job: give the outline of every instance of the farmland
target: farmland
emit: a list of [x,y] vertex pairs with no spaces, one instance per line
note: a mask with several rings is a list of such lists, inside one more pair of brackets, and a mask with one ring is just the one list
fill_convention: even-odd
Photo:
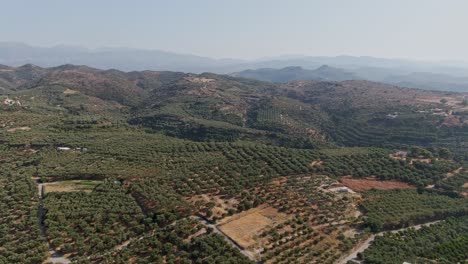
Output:
[[[420,125],[429,129],[423,131],[412,125],[425,114],[416,109],[435,107],[429,102],[413,102],[410,97],[424,92],[370,84],[348,83],[293,84],[277,85],[213,74],[191,75],[180,73],[125,73],[68,66],[67,70],[53,69],[38,82],[11,92],[10,97],[20,101],[22,105],[0,106],[0,190],[2,213],[0,220],[0,263],[38,263],[48,258],[48,247],[74,263],[242,263],[335,263],[373,233],[451,217],[458,219],[467,215],[466,127],[438,127],[443,121],[432,115],[422,120]],[[397,104],[400,109],[402,122],[382,120]],[[370,90],[369,98],[357,96],[357,88]],[[406,158],[395,159],[393,154],[400,151],[408,154]],[[394,105],[373,97],[386,96]],[[38,196],[38,186],[43,186],[43,194]],[[231,243],[235,243],[244,250],[240,252]],[[345,95],[350,95],[347,102],[340,100]]]
[[287,220],[287,215],[282,214],[273,208],[269,207],[264,208],[260,207],[251,209],[234,216],[228,217],[219,222],[218,225],[221,231],[235,241],[241,248],[248,248],[252,246],[256,243],[254,239],[260,232],[260,231],[266,227],[279,225]]
[[463,198],[454,198],[435,193],[427,192],[419,193],[414,190],[393,190],[379,191],[369,191],[366,195],[368,199],[361,204],[368,216],[367,225],[378,232],[383,228],[396,228],[400,227],[428,221],[442,219],[449,216],[464,216],[468,210],[468,201]]
[[367,263],[395,263],[395,261],[430,262],[435,261],[438,263],[460,263],[466,260],[468,256],[466,250],[468,241],[466,236],[467,218],[450,218],[449,219],[418,230],[410,229],[394,233],[387,233],[381,237],[377,237],[372,246],[363,252],[360,256]]
[[414,187],[406,183],[394,181],[379,181],[375,179],[353,179],[348,177],[344,177],[341,181],[344,185],[355,191],[362,191],[374,189],[384,190],[395,189],[414,189]]

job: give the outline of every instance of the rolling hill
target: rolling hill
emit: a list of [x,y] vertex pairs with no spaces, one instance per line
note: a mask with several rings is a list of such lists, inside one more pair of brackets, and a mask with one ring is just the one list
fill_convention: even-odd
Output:
[[[244,140],[255,139],[268,143],[301,147],[312,147],[318,144],[360,145],[387,144],[434,144],[433,139],[445,135],[447,129],[462,130],[466,121],[464,115],[456,114],[464,110],[462,94],[434,92],[405,88],[373,82],[356,80],[338,81],[296,81],[279,84],[211,73],[195,74],[150,71],[136,72],[124,72],[116,70],[101,70],[84,66],[64,65],[51,68],[43,68],[31,65],[18,67],[3,67],[0,76],[4,93],[14,96],[37,93],[48,102],[67,107],[65,101],[75,105],[71,107],[80,113],[79,107],[71,99],[78,96],[89,103],[81,103],[82,109],[98,109],[97,104],[87,105],[98,100],[106,102],[104,109],[121,112],[121,116],[133,125],[140,125],[178,137],[200,140]],[[283,71],[284,75],[273,75],[288,78],[298,72],[330,79],[347,79],[354,75],[325,66],[313,71],[308,71],[298,68],[288,68]],[[435,113],[430,110],[442,107],[442,112]],[[372,134],[371,141],[364,139]],[[393,134],[400,130],[398,138]],[[425,126],[423,132],[417,129]],[[440,102],[444,97],[447,103]]]

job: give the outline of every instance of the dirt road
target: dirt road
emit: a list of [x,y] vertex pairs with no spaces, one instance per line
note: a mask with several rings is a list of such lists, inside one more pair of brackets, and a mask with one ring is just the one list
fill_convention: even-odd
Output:
[[214,232],[220,235],[224,238],[224,240],[230,244],[234,247],[238,249],[242,254],[249,258],[249,259],[258,263],[255,256],[250,252],[243,249],[238,245],[229,237],[222,232],[216,225],[210,223],[205,219],[201,217],[193,217],[200,221],[201,223],[207,227],[211,228]]
[[433,221],[435,222],[431,222],[423,224],[413,226],[396,230],[381,232],[377,234],[372,235],[351,252],[345,257],[341,259],[338,263],[341,264],[345,264],[349,261],[352,260],[356,262],[361,263],[361,261],[357,259],[357,253],[362,252],[370,246],[377,236],[381,236],[389,232],[394,233],[413,228],[417,230],[422,228],[424,226],[428,226],[436,223],[440,221]]

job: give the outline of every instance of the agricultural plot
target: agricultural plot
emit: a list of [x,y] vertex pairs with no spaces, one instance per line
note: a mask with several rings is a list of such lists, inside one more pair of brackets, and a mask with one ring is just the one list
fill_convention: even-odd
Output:
[[359,214],[354,201],[358,196],[351,193],[336,193],[328,189],[341,185],[337,181],[325,176],[315,175],[309,176],[303,175],[299,176],[280,177],[263,186],[258,186],[249,190],[245,196],[265,197],[263,205],[219,220],[217,224],[221,230],[238,244],[266,263],[286,263],[294,260],[299,263],[333,263],[341,256],[342,252],[349,248],[359,239],[357,236],[343,237],[339,235],[353,229]]
[[102,181],[98,181],[78,180],[72,180],[70,181],[62,181],[49,183],[45,183],[43,189],[45,194],[53,192],[80,192],[78,191],[91,192],[94,188],[95,186],[101,183],[102,183]]
[[354,178],[364,178],[374,176],[379,180],[389,180],[405,182],[418,187],[422,187],[442,181],[446,176],[446,174],[458,168],[458,165],[449,161],[435,161],[429,164],[421,162],[408,163],[402,160],[395,160],[389,157],[389,150],[374,148],[365,149],[361,148],[345,148],[341,154],[337,149],[331,150],[320,150],[322,165],[313,167],[315,172],[335,176],[351,176]]
[[101,184],[96,186],[91,193],[81,192],[53,192],[47,193],[44,200],[45,216],[44,222],[47,229],[47,236],[50,243],[57,251],[63,253],[72,258],[79,256],[88,256],[95,253],[109,250],[128,239],[144,232],[149,226],[145,224],[145,217],[141,210],[131,196],[125,193],[121,186],[110,180],[106,180]]
[[382,190],[399,189],[414,189],[416,188],[406,183],[395,181],[379,181],[375,179],[353,179],[349,177],[343,177],[340,182],[347,187],[355,191],[362,191],[374,189]]
[[220,235],[213,233],[194,219],[188,218],[175,221],[173,224],[163,228],[154,230],[137,238],[130,241],[128,245],[119,250],[110,251],[104,254],[99,253],[92,255],[88,258],[78,258],[76,262],[93,263],[116,263],[120,264],[129,263],[216,263],[239,264],[250,264],[254,263],[225,241]]
[[460,218],[452,218],[417,230],[411,229],[394,233],[390,232],[376,238],[372,245],[360,255],[361,259],[366,263],[380,263],[384,264],[409,262],[412,263],[464,263],[468,258],[468,251],[466,250],[468,246],[468,217],[462,217]]
[[242,248],[246,249],[256,244],[256,240],[261,231],[265,228],[279,225],[288,220],[288,215],[280,213],[275,209],[271,207],[260,206],[224,219],[217,224],[220,230],[236,242]]
[[394,229],[415,224],[432,221],[445,218],[451,216],[462,216],[468,214],[468,200],[463,198],[453,198],[435,193],[425,192],[419,193],[415,190],[390,190],[380,191],[377,190],[373,191],[369,191],[365,194],[365,198],[361,205],[367,216],[365,224],[375,231],[379,231],[383,229]]

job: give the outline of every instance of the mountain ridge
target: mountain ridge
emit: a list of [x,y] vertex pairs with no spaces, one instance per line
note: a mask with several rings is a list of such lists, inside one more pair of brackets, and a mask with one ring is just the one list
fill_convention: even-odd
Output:
[[[126,72],[150,70],[159,71],[188,72],[194,73],[213,72],[219,74],[226,74],[245,71],[247,69],[261,69],[265,68],[280,69],[288,67],[300,67],[306,70],[312,70],[324,65],[340,69],[356,76],[356,78],[350,76],[346,79],[361,79],[382,82],[415,88],[421,88],[434,90],[457,91],[463,92],[468,90],[468,64],[457,62],[422,62],[398,59],[389,59],[366,56],[349,56],[345,55],[333,57],[319,56],[283,56],[253,60],[227,59],[215,59],[207,57],[156,50],[150,50],[126,48],[113,48],[89,49],[81,47],[63,45],[52,47],[36,47],[20,43],[0,43],[0,64],[17,67],[26,64],[32,64],[44,67],[55,67],[66,64],[83,65],[106,70],[115,69]],[[425,72],[433,74],[432,78],[444,76],[432,83],[414,77],[414,73]]]

